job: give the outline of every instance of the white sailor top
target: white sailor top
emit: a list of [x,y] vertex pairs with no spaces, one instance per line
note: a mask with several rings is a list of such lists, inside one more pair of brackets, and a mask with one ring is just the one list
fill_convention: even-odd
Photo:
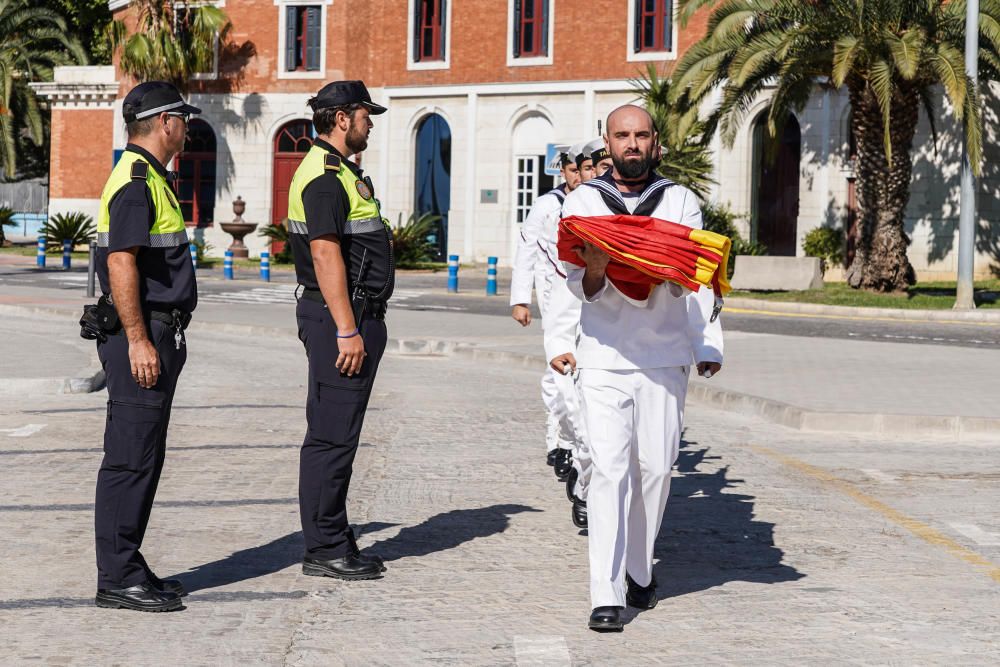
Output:
[[547,297],[556,276],[564,277],[564,272],[555,249],[562,206],[566,196],[565,184],[548,192],[536,199],[523,224],[519,234],[513,267],[510,305],[530,304],[532,299],[531,291],[534,286],[543,314],[547,309]]

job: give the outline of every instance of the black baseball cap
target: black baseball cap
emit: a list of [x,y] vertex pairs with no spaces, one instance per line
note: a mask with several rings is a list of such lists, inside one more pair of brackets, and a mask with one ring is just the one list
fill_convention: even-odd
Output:
[[357,80],[331,82],[323,87],[308,103],[314,112],[321,109],[356,104],[361,104],[373,115],[378,115],[386,112],[387,108],[372,102],[371,97],[363,81]]
[[201,114],[201,109],[186,103],[181,95],[180,91],[171,83],[160,81],[153,81],[139,84],[124,97],[122,111],[124,119],[128,122],[150,118],[164,112],[195,114]]

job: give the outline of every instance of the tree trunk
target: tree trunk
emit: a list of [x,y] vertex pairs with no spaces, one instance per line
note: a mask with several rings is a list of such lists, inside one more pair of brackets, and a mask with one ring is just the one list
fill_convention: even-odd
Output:
[[912,168],[911,148],[918,120],[919,100],[916,88],[904,84],[897,86],[892,101],[890,128],[892,160],[891,167],[885,153],[882,115],[872,89],[864,82],[849,87],[852,110],[852,129],[857,145],[856,171],[858,218],[855,235],[856,249],[854,259],[846,273],[847,282],[851,287],[883,292],[902,291],[916,282],[914,271],[906,255],[910,240],[905,231],[905,210],[908,203]]

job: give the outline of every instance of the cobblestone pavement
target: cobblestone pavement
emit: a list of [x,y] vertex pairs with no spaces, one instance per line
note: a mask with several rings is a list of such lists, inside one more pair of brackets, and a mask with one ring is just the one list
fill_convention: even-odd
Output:
[[385,556],[389,570],[383,580],[349,583],[301,576],[301,547],[296,500],[297,450],[303,431],[305,357],[297,340],[201,333],[194,337],[178,393],[167,463],[144,552],[161,576],[178,575],[191,591],[184,610],[164,615],[102,610],[93,607],[92,495],[100,454],[104,394],[6,399],[1,411],[0,454],[0,664],[109,665],[591,665],[712,664],[741,665],[914,664],[983,665],[1000,663],[1000,518],[996,445],[879,441],[801,434],[693,404],[665,522],[656,552],[661,601],[655,610],[628,615],[629,624],[620,636],[588,632],[586,539],[571,525],[568,502],[543,461],[543,419],[535,372],[473,363],[450,357],[389,355],[378,382],[352,486],[351,516],[362,532],[361,543]]

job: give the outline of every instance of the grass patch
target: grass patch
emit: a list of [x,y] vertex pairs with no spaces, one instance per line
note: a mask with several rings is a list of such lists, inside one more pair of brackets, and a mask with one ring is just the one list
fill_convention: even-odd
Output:
[[443,262],[404,262],[396,265],[396,269],[403,270],[428,271],[432,271],[436,272],[442,270],[446,270],[448,267],[447,263]]
[[[853,289],[844,283],[830,283],[820,290],[780,292],[735,291],[730,296],[772,301],[808,303],[841,306],[881,308],[940,310],[953,308],[956,296],[956,283],[952,281],[918,283],[903,293],[882,294]],[[1000,279],[975,281],[975,301],[979,308],[1000,308]]]

